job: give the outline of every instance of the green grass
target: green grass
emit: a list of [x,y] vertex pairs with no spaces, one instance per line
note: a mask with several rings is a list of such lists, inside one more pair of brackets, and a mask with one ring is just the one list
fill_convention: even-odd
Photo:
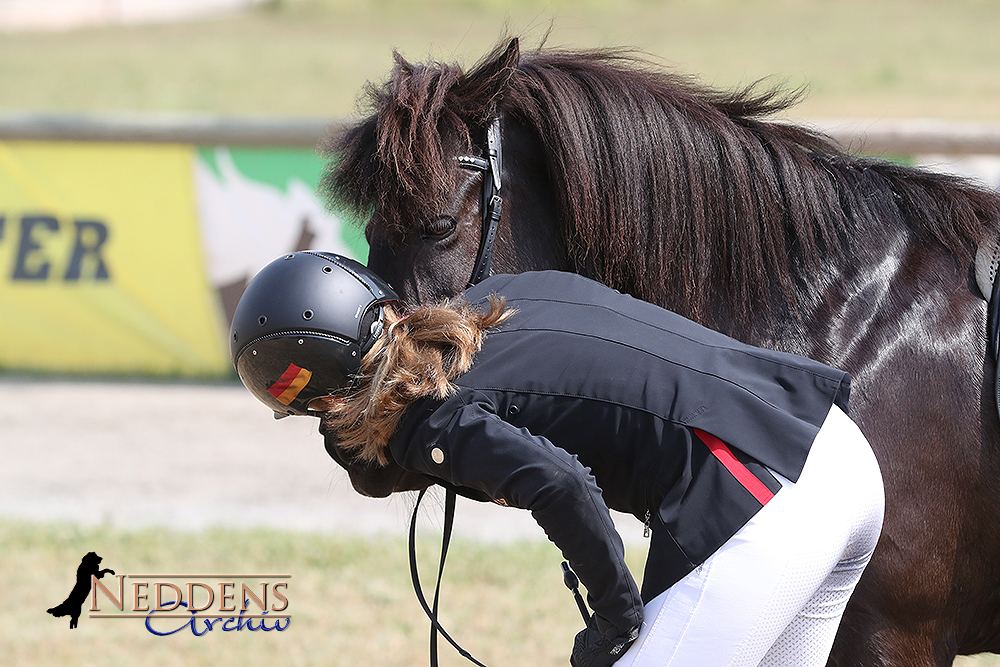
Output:
[[84,29],[57,33],[0,33],[0,110],[117,111],[174,111],[343,118],[352,114],[356,97],[366,81],[383,81],[390,67],[393,47],[412,60],[438,59],[472,64],[503,34],[524,35],[526,48],[535,46],[550,28],[548,44],[584,47],[627,45],[644,49],[666,65],[696,74],[713,85],[731,86],[769,76],[793,86],[808,85],[811,95],[795,110],[794,116],[893,117],[1000,120],[1000,4],[989,0],[770,0],[700,0],[655,2],[651,0],[512,0],[376,0],[360,3],[343,0],[277,0],[253,11],[192,23]]
[[[3,594],[7,602],[0,611],[0,665],[132,666],[140,655],[145,665],[220,665],[262,664],[402,667],[427,665],[428,623],[417,603],[409,579],[406,545],[402,540],[353,538],[269,531],[214,530],[192,533],[150,529],[137,531],[0,521],[0,568],[7,576]],[[442,599],[442,621],[451,634],[478,658],[491,665],[526,664],[541,666],[566,664],[573,636],[582,624],[570,593],[562,585],[559,552],[549,543],[533,542],[496,546],[458,541],[449,553]],[[68,631],[68,618],[53,618],[44,611],[62,601],[72,586],[75,570],[83,554],[93,550],[104,558],[102,565],[122,574],[215,573],[291,573],[287,596],[292,622],[285,632],[210,632],[198,638],[186,630],[167,637],[154,636],[136,619],[90,619],[85,609],[77,629]],[[432,595],[439,537],[424,535],[419,539],[422,581],[428,596]],[[459,665],[466,662],[442,642],[443,665]],[[635,553],[631,566],[641,572],[644,553]]]

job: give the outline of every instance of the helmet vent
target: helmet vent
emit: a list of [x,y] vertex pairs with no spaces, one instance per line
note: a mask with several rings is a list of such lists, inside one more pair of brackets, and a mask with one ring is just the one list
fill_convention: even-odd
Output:
[[314,314],[312,310],[305,310],[302,315],[303,319],[307,320],[311,320]]

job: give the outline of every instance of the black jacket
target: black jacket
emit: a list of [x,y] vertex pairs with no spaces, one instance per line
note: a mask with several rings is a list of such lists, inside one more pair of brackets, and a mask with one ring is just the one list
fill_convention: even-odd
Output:
[[[455,381],[459,391],[446,401],[427,400],[411,406],[389,444],[392,458],[402,468],[423,474],[467,497],[528,509],[578,573],[607,634],[619,634],[642,621],[642,605],[683,577],[729,539],[761,506],[693,433],[695,427],[719,437],[774,492],[780,487],[767,468],[796,481],[814,438],[833,402],[847,411],[848,374],[804,358],[748,346],[670,312],[570,273],[546,272],[492,277],[466,292],[466,299],[475,304],[494,292],[504,297],[517,314],[488,335],[470,370]],[[610,517],[608,507],[645,519],[649,510],[652,535],[641,597],[624,563],[624,548]]]

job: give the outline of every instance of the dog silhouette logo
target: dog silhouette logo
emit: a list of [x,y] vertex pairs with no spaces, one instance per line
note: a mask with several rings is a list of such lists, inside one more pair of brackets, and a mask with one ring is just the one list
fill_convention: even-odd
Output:
[[106,573],[115,574],[114,570],[98,568],[103,559],[94,552],[89,552],[83,557],[76,574],[76,583],[67,598],[58,606],[48,609],[47,612],[55,617],[70,616],[70,629],[76,628],[82,611],[82,607],[90,594],[92,586],[92,578],[102,579]]

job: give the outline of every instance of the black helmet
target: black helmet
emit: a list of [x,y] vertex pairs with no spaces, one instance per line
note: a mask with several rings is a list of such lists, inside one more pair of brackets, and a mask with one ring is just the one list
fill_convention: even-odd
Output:
[[231,333],[232,361],[243,383],[255,397],[275,411],[275,417],[311,414],[307,407],[311,400],[336,393],[350,385],[363,357],[382,333],[384,324],[383,305],[399,298],[388,284],[363,265],[346,257],[326,252],[295,252],[272,261],[253,278],[244,292],[234,314]]

